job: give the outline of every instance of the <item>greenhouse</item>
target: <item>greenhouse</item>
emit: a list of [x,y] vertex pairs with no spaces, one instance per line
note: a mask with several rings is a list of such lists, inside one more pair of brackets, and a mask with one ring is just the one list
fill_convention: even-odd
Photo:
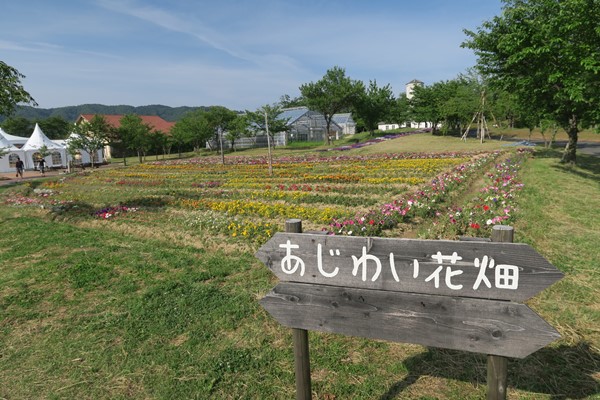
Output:
[[[321,113],[309,110],[307,107],[284,108],[277,119],[287,120],[288,130],[285,132],[272,133],[273,142],[272,146],[284,146],[294,142],[319,142],[324,141],[324,133],[326,129],[326,121],[324,117]],[[235,141],[235,148],[268,147],[268,142],[266,134],[260,133],[255,136],[240,138]],[[336,140],[341,138],[344,134],[345,128],[336,123],[336,114],[333,118],[330,127],[332,138]],[[223,132],[223,147],[230,149],[232,144],[226,140],[227,132]],[[349,114],[338,114],[342,115],[341,120],[354,124],[354,122]],[[219,148],[213,139],[207,146],[209,148]],[[355,132],[352,128],[351,132]]]

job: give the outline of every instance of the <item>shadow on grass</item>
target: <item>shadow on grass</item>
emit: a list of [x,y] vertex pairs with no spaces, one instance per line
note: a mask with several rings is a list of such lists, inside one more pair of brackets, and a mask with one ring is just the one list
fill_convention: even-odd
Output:
[[[529,392],[547,394],[552,400],[583,399],[600,394],[600,383],[593,378],[600,372],[600,354],[586,342],[580,342],[572,346],[564,345],[554,348],[550,347],[544,348],[523,359],[509,359],[508,366],[508,392],[516,389]],[[379,400],[386,400],[397,398],[407,388],[418,380],[420,376],[432,376],[468,382],[474,385],[485,385],[487,373],[486,359],[485,355],[441,349],[429,348],[426,352],[411,358],[404,362],[409,372],[406,378],[394,384]]]
[[50,212],[52,215],[53,219],[60,218],[87,218],[94,213],[94,207],[88,203],[77,201],[75,202],[68,203],[52,206]]
[[586,179],[589,179],[596,182],[600,182],[600,157],[596,157],[591,155],[579,154],[578,153],[576,166],[568,164],[559,164],[554,166],[555,169],[568,173],[573,174]]
[[142,208],[148,211],[164,208],[166,206],[170,203],[169,200],[162,197],[157,197],[147,196],[145,197],[141,197],[128,200],[124,202],[120,203],[120,205],[129,207]]
[[551,167],[557,170],[579,176],[596,182],[600,182],[600,157],[595,156],[578,152],[576,165],[565,163],[561,164],[560,161],[563,151],[558,149],[541,149],[536,151],[535,157],[540,158],[545,158],[556,159],[557,164]]

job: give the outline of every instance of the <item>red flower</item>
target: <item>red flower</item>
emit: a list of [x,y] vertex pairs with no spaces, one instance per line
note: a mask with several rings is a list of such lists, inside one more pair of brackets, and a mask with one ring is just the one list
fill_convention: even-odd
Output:
[[471,228],[476,229],[480,229],[480,225],[477,223],[471,223],[470,226]]
[[487,211],[491,208],[487,205],[484,205],[483,207],[484,211]]

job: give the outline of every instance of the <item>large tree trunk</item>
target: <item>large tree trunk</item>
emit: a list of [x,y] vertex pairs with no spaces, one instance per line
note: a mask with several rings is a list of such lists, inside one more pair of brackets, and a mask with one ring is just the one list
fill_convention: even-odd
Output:
[[567,126],[566,130],[568,135],[568,142],[565,148],[561,161],[563,163],[569,163],[576,164],[576,152],[578,137],[578,132],[577,117],[573,114],[569,120],[568,128]]

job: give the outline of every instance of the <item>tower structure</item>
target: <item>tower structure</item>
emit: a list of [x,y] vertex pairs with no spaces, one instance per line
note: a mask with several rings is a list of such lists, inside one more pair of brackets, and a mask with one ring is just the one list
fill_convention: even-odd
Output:
[[405,90],[406,96],[408,99],[412,99],[413,95],[414,89],[416,86],[424,86],[424,82],[420,81],[416,79],[414,79],[405,84]]

